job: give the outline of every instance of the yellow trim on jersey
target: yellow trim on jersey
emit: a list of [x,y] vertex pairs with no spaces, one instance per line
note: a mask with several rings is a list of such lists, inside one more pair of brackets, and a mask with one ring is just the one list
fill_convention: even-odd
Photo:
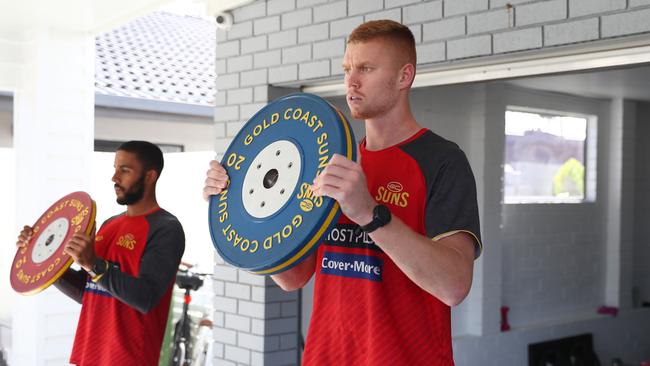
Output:
[[436,241],[450,236],[458,233],[462,232],[466,233],[470,235],[474,238],[475,243],[477,243],[479,247],[478,249],[478,253],[477,254],[475,250],[475,259],[477,259],[481,254],[483,250],[483,246],[482,243],[474,233],[470,231],[466,230],[453,230],[455,231],[451,231],[440,234],[431,239],[431,240]]

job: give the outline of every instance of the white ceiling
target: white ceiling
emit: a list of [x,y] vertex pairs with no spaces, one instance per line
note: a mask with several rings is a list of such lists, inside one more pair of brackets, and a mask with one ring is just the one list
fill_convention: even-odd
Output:
[[20,87],[23,81],[19,76],[24,73],[23,66],[29,63],[38,39],[45,34],[77,34],[91,37],[152,11],[169,2],[171,0],[19,0],[0,0],[0,90],[12,91]]
[[614,98],[618,97],[628,99],[646,101],[650,101],[650,66],[634,66],[618,69],[593,71],[581,73],[574,73],[550,76],[543,76],[518,79],[509,81],[508,83],[527,88],[598,98]]
[[175,12],[174,9],[185,11],[192,7],[194,11],[201,9],[209,16],[248,4],[255,0],[18,0],[0,0],[0,42],[20,42],[29,40],[32,32],[38,29],[48,29],[65,30],[75,32],[86,32],[94,36],[123,24],[138,17],[167,6],[170,12]]
[[73,34],[83,34],[93,37],[124,24],[136,18],[152,12],[163,7],[183,3],[179,7],[199,6],[205,9],[205,13],[209,16],[249,3],[255,0],[17,0],[0,0],[0,90],[11,91],[22,85],[19,76],[22,66],[28,62],[36,40],[44,33]]

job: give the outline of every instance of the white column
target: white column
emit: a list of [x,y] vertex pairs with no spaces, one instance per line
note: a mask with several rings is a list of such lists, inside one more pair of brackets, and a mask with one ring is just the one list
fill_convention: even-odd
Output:
[[605,286],[605,303],[609,306],[618,307],[620,302],[620,268],[621,262],[620,258],[621,250],[621,205],[622,170],[623,150],[622,146],[623,138],[623,99],[617,98],[612,100],[610,112],[608,164],[607,190],[606,233],[606,248],[605,255],[606,267]]
[[[78,190],[88,190],[90,186],[94,128],[94,39],[91,35],[43,29],[34,32],[25,50],[28,62],[21,67],[18,86],[14,94],[14,144],[16,164],[16,211],[17,225],[32,224],[52,203],[65,194]],[[69,357],[80,306],[60,293],[53,287],[37,295],[28,297],[17,295],[12,320],[13,346],[11,358],[11,365],[66,364]]]
[[606,304],[628,310],[632,305],[632,301],[634,229],[634,161],[634,135],[636,116],[636,105],[632,102],[617,98],[611,101],[611,122],[609,142],[609,162],[607,224],[605,295]]
[[621,215],[621,279],[620,302],[619,306],[623,311],[628,310],[633,307],[634,267],[634,250],[635,240],[634,229],[638,221],[635,221],[635,204],[637,199],[635,195],[635,180],[636,175],[635,168],[636,154],[635,139],[637,119],[637,106],[636,102],[625,100],[624,105],[623,157],[622,166],[623,164]]
[[632,278],[634,235],[634,198],[632,192],[634,192],[634,149],[635,111],[636,107],[634,103],[618,98],[612,100],[610,112],[611,116],[609,143],[609,164],[607,212],[606,217],[607,226],[606,257],[605,300],[607,305],[626,309],[632,307]]

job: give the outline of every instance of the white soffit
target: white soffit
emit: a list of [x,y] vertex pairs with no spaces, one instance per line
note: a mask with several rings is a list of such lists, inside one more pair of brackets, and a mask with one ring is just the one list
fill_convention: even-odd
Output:
[[[650,63],[650,40],[646,38],[608,44],[600,43],[596,45],[567,47],[550,51],[538,51],[534,53],[506,55],[492,57],[488,60],[454,62],[431,68],[422,67],[418,70],[413,84],[414,88],[516,78],[528,76],[543,75],[635,65]],[[302,87],[302,91],[323,96],[331,96],[344,95],[346,91],[342,81],[338,80],[335,84],[331,80],[326,83],[307,84]]]
[[60,35],[73,34],[85,34],[93,36],[148,13],[172,0],[61,0],[57,1],[37,0],[0,0],[0,90],[14,90],[20,88],[22,82],[20,76],[25,70],[25,65],[32,61],[31,53],[35,51],[37,40],[44,35],[55,33]]
[[22,41],[29,41],[30,32],[36,29],[46,29],[63,30],[73,32],[84,32],[91,35],[95,35],[155,10],[172,0],[62,0],[58,1],[30,0],[17,1],[13,0],[0,0],[0,5],[3,10],[0,14],[0,38]]
[[216,15],[220,13],[248,5],[248,4],[257,0],[196,0],[201,1],[206,4],[207,11],[209,14]]

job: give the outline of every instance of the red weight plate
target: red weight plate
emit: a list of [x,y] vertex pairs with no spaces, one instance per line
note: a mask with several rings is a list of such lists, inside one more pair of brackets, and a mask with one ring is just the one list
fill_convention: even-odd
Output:
[[60,199],[44,212],[32,227],[34,232],[33,236],[23,248],[18,249],[10,270],[10,281],[13,288],[16,292],[26,295],[33,295],[47,288],[59,278],[69,267],[74,260],[63,252],[65,245],[75,233],[80,232],[90,235],[94,228],[96,209],[95,203],[87,193],[79,191],[67,195]]

